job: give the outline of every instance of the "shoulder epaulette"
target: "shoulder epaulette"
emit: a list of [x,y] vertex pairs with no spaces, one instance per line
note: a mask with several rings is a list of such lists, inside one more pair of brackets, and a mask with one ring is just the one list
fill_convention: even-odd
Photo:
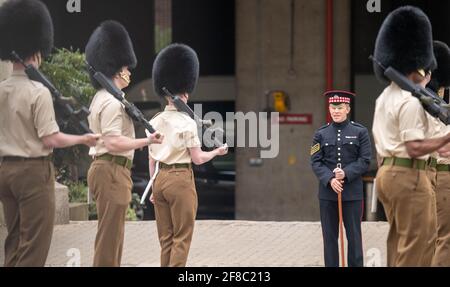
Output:
[[330,126],[329,122],[328,124],[324,125],[317,130],[320,130],[324,129]]
[[365,128],[363,125],[353,121],[350,121],[350,123],[354,126],[360,127],[361,128]]

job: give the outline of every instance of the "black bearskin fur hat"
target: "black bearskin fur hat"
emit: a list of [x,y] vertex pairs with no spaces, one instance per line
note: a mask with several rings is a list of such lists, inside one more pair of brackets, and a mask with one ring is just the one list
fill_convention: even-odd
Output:
[[432,74],[430,83],[428,85],[429,88],[436,92],[442,87],[446,88],[450,86],[450,49],[447,44],[439,41],[434,41],[434,53],[436,58],[437,64],[437,68]]
[[17,60],[10,54],[14,51],[24,60],[25,60],[40,51],[43,57],[48,56],[53,47],[54,39],[53,22],[47,7],[41,2],[37,0],[10,0],[0,5],[0,34],[2,37],[0,44],[0,59],[5,61],[9,60],[14,62]]
[[[410,6],[403,6],[390,13],[381,26],[375,45],[374,58],[380,62],[385,68],[392,67],[396,69],[402,74],[407,75],[421,69],[433,71],[436,67],[436,61],[433,50],[432,29],[431,24],[426,14],[418,8]],[[380,81],[385,83],[390,81],[384,76],[383,70],[379,66],[374,63],[374,70],[375,74]]]
[[[106,77],[111,78],[119,72],[125,66],[131,69],[135,68],[137,64],[137,60],[134,51],[132,42],[127,31],[123,25],[116,21],[108,20],[101,23],[100,26],[95,29],[88,42],[85,49],[86,61],[97,71],[103,73]],[[91,82],[96,89],[100,89],[99,83],[94,79],[91,73]]]
[[199,75],[199,61],[196,52],[188,46],[183,44],[171,44],[159,52],[153,65],[152,75],[155,94],[161,97],[165,97],[166,95],[161,88],[166,87],[172,94],[176,95],[186,93],[191,94],[195,89]]

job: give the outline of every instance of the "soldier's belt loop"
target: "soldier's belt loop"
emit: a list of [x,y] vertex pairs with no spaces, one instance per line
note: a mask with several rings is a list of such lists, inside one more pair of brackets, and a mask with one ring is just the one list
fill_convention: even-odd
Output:
[[396,159],[397,158],[393,157],[392,156],[390,166],[393,167],[395,165]]

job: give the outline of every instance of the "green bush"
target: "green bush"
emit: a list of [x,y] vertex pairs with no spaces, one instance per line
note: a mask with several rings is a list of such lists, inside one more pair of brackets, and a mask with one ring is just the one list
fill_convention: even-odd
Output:
[[74,51],[63,48],[64,49],[57,49],[42,65],[40,69],[51,81],[64,97],[70,97],[77,101],[80,105],[89,106],[93,96],[95,95],[96,91],[91,84],[86,68],[85,59],[85,55],[78,50]]
[[88,188],[86,184],[82,182],[69,182],[69,181],[64,184],[69,188],[69,202],[72,203],[87,203],[88,195]]
[[95,202],[94,202],[90,204],[89,205],[89,220],[97,220],[98,218],[96,206]]
[[[74,108],[77,109],[81,106],[88,107],[92,99],[96,92],[92,86],[87,72],[85,66],[85,55],[79,51],[73,51],[66,49],[57,49],[42,65],[40,69],[60,92],[64,97],[73,99],[74,104]],[[69,180],[76,182],[80,176],[78,170],[79,162],[89,162],[88,148],[80,145],[64,149],[55,149],[54,154],[54,162],[56,169],[56,175],[57,181],[62,182]]]
[[127,209],[126,220],[129,221],[136,221],[138,220],[137,217],[135,210],[130,207]]

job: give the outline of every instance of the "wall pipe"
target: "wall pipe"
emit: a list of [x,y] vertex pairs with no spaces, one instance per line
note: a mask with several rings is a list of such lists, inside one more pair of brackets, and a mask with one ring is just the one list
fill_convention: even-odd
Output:
[[[333,43],[333,37],[334,35],[333,30],[334,26],[333,21],[333,10],[334,12],[333,4],[333,0],[326,0],[326,71],[326,90],[328,91],[333,90],[333,84],[334,80],[333,77],[334,63],[333,52],[334,48]],[[328,102],[329,101],[325,100],[326,105],[325,103],[326,119],[329,124],[331,121],[331,116],[329,112],[328,106]]]

